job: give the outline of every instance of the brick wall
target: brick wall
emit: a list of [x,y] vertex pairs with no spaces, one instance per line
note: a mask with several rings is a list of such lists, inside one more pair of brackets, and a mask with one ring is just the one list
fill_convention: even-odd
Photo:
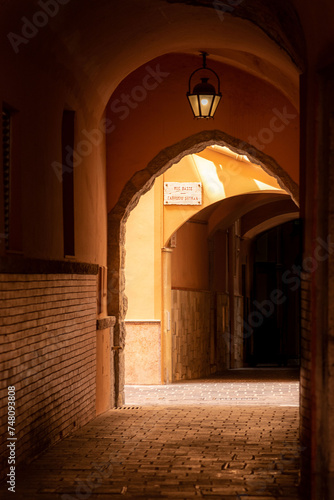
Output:
[[210,292],[200,291],[176,290],[172,290],[172,319],[171,323],[172,335],[172,353],[173,381],[186,379],[190,379],[208,376],[211,372],[210,365]]
[[6,393],[8,385],[16,387],[16,402],[17,418],[16,423],[17,451],[17,459],[21,462],[33,457],[54,442],[87,422],[95,416],[96,356],[96,293],[97,287],[95,275],[0,275],[0,302],[1,312],[0,327],[2,346],[0,374],[1,382],[1,428],[1,469],[6,474],[8,451],[6,447],[7,425]]
[[310,285],[310,274],[306,273],[302,273],[301,289],[301,358],[300,381],[300,433],[302,450],[302,469],[306,478],[310,471],[310,452],[311,430],[311,333],[310,312],[311,308]]

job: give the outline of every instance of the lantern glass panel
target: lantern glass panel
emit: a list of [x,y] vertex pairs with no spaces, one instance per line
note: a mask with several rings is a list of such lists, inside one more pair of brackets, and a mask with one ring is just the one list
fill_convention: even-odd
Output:
[[188,95],[188,99],[193,112],[195,117],[199,117],[200,115],[199,107],[198,96],[193,94],[194,95]]
[[213,105],[211,111],[210,116],[213,117],[220,101],[221,97],[222,96],[216,95],[214,97]]
[[209,117],[210,115],[210,111],[214,97],[214,95],[206,94],[202,94],[199,96],[200,106],[200,116],[203,117]]

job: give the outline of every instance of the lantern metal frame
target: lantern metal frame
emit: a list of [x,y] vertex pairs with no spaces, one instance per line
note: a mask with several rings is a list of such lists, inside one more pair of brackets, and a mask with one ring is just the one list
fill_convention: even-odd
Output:
[[[189,89],[186,95],[187,95],[188,100],[195,118],[204,118],[208,119],[213,118],[220,101],[222,95],[220,91],[220,80],[218,74],[211,68],[207,67],[206,62],[206,58],[208,54],[205,52],[201,52],[203,59],[203,63],[202,67],[197,69],[193,71],[189,78],[188,85]],[[210,78],[201,78],[202,82],[196,85],[191,93],[191,81],[195,74],[203,70],[208,71],[214,74],[217,80],[218,84],[218,91],[217,93],[215,87],[207,82]],[[203,105],[200,98],[201,94],[204,98],[204,96],[213,96],[209,110],[207,113],[203,113]],[[196,88],[201,86],[204,87],[206,86],[206,93],[195,92]],[[191,98],[196,96],[197,98],[194,102],[198,111],[197,113],[193,107]],[[212,87],[213,91],[208,87]]]

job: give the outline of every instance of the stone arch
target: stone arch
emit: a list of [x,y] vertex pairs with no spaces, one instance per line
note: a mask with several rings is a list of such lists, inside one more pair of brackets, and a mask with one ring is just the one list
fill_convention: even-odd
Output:
[[124,321],[127,310],[127,299],[125,295],[125,236],[126,222],[130,213],[138,203],[141,196],[151,188],[155,179],[184,157],[190,154],[195,154],[212,145],[226,146],[236,153],[245,155],[254,163],[259,165],[270,175],[274,176],[281,187],[287,191],[295,202],[299,204],[299,190],[298,186],[276,161],[250,144],[233,137],[219,130],[200,132],[182,140],[175,144],[164,149],[142,170],[137,172],[126,184],[117,203],[108,215],[108,314],[116,317],[116,322],[114,332],[115,360],[115,405],[123,405],[124,365],[125,326]]

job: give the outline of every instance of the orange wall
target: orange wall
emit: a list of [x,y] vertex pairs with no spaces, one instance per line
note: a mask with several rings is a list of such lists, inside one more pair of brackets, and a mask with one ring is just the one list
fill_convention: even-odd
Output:
[[207,235],[207,225],[203,224],[187,222],[177,231],[176,243],[176,247],[173,251],[172,256],[172,288],[184,288],[196,290],[208,290],[209,286],[209,261]]
[[[49,66],[52,55],[41,55],[36,48],[38,43],[42,45],[47,31],[42,30],[35,39],[21,47],[20,53],[16,55],[6,40],[1,48],[0,57],[2,67],[6,67],[6,81],[2,80],[0,87],[0,101],[15,110],[15,125],[13,142],[15,161],[20,171],[20,179],[13,194],[14,205],[20,201],[20,214],[22,229],[22,250],[25,257],[63,260],[63,245],[62,188],[60,180],[52,166],[53,162],[62,163],[61,140],[61,126],[63,109],[71,109],[76,111],[75,127],[75,147],[83,145],[82,141],[87,139],[84,131],[91,131],[98,126],[103,117],[90,107],[93,96],[92,88],[82,86],[73,81],[65,67],[56,64]],[[101,139],[95,144],[88,140],[91,148],[90,154],[81,155],[79,162],[74,171],[75,228],[75,260],[106,265],[106,192],[105,135],[101,133]]]
[[[299,163],[299,122],[297,113],[286,97],[273,87],[261,80],[242,71],[223,64],[209,63],[220,74],[223,97],[214,120],[195,120],[185,96],[191,71],[201,65],[199,57],[171,54],[156,59],[141,67],[126,78],[114,92],[107,107],[107,115],[113,130],[107,137],[108,201],[108,211],[114,207],[125,184],[135,172],[144,168],[161,150],[199,131],[219,129],[239,139],[257,144],[263,152],[275,158],[297,183],[298,181]],[[285,109],[289,116],[285,124],[274,117]],[[163,74],[159,83],[152,77],[147,78],[158,67]],[[156,89],[142,91],[145,82]],[[270,126],[280,132],[267,132]],[[129,104],[121,103],[122,99],[128,99]],[[131,96],[136,96],[137,103]]]

